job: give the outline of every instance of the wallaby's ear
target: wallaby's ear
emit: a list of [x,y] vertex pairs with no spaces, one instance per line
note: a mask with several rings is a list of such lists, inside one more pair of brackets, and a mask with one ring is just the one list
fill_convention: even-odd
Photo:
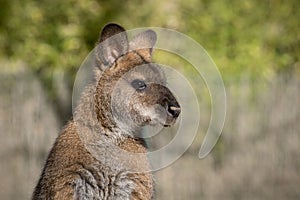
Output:
[[152,30],[151,31],[150,29],[140,33],[134,37],[130,43],[130,50],[131,50],[139,51],[140,55],[141,53],[145,59],[147,59],[151,60],[152,51],[157,39],[157,37],[156,33]]
[[104,66],[104,68],[108,67],[109,66],[119,57],[125,54],[128,50],[129,46],[128,42],[128,38],[124,28],[117,24],[111,23],[105,26],[101,32],[100,37],[98,43],[96,47],[96,57],[98,62],[99,60],[98,66]]

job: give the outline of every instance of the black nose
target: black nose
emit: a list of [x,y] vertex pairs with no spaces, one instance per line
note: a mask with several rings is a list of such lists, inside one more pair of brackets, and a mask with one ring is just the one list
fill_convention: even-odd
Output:
[[168,113],[174,117],[174,118],[178,117],[181,111],[181,107],[180,109],[179,105],[168,105],[168,110],[167,108]]

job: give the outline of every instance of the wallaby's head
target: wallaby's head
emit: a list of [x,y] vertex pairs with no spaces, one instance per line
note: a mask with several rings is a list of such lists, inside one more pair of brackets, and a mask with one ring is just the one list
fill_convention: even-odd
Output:
[[152,63],[151,59],[153,47],[156,41],[156,32],[149,30],[142,32],[137,35],[129,42],[125,29],[116,24],[108,24],[103,29],[100,35],[100,38],[95,51],[96,63],[101,73],[100,77],[96,80],[98,81],[95,93],[95,109],[99,123],[105,128],[112,130],[115,128],[120,128],[126,131],[131,132],[145,125],[158,124],[165,126],[170,126],[174,124],[180,113],[180,106],[172,93],[166,86],[166,79],[164,74],[159,65]]

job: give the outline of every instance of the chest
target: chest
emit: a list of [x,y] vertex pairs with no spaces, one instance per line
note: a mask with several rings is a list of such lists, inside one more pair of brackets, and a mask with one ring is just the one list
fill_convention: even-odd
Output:
[[128,171],[122,171],[115,173],[102,170],[90,168],[91,169],[82,169],[78,170],[78,178],[74,182],[75,199],[84,199],[86,198],[106,200],[111,200],[115,199],[126,200],[138,199],[143,200],[148,200],[152,198],[153,189],[153,185],[152,176],[150,173],[132,173]]

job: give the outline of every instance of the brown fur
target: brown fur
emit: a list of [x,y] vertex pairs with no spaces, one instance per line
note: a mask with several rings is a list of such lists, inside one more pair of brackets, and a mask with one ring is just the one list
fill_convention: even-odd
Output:
[[[96,64],[100,73],[96,73],[95,82],[87,87],[74,114],[74,119],[69,122],[58,137],[49,155],[40,179],[35,189],[32,199],[113,199],[148,200],[153,198],[153,181],[150,166],[146,156],[147,150],[143,140],[136,136],[144,125],[160,123],[166,126],[172,126],[179,114],[179,105],[169,89],[165,87],[165,76],[156,64],[151,63],[152,48],[156,39],[155,32],[148,30],[138,35],[129,43],[123,28],[115,24],[109,24],[103,30],[95,51]],[[147,85],[145,89],[139,91],[132,86],[133,80],[138,78],[144,80]],[[135,67],[146,64],[141,69]],[[161,116],[166,116],[165,120],[161,120]],[[117,38],[108,39],[113,36]]]

